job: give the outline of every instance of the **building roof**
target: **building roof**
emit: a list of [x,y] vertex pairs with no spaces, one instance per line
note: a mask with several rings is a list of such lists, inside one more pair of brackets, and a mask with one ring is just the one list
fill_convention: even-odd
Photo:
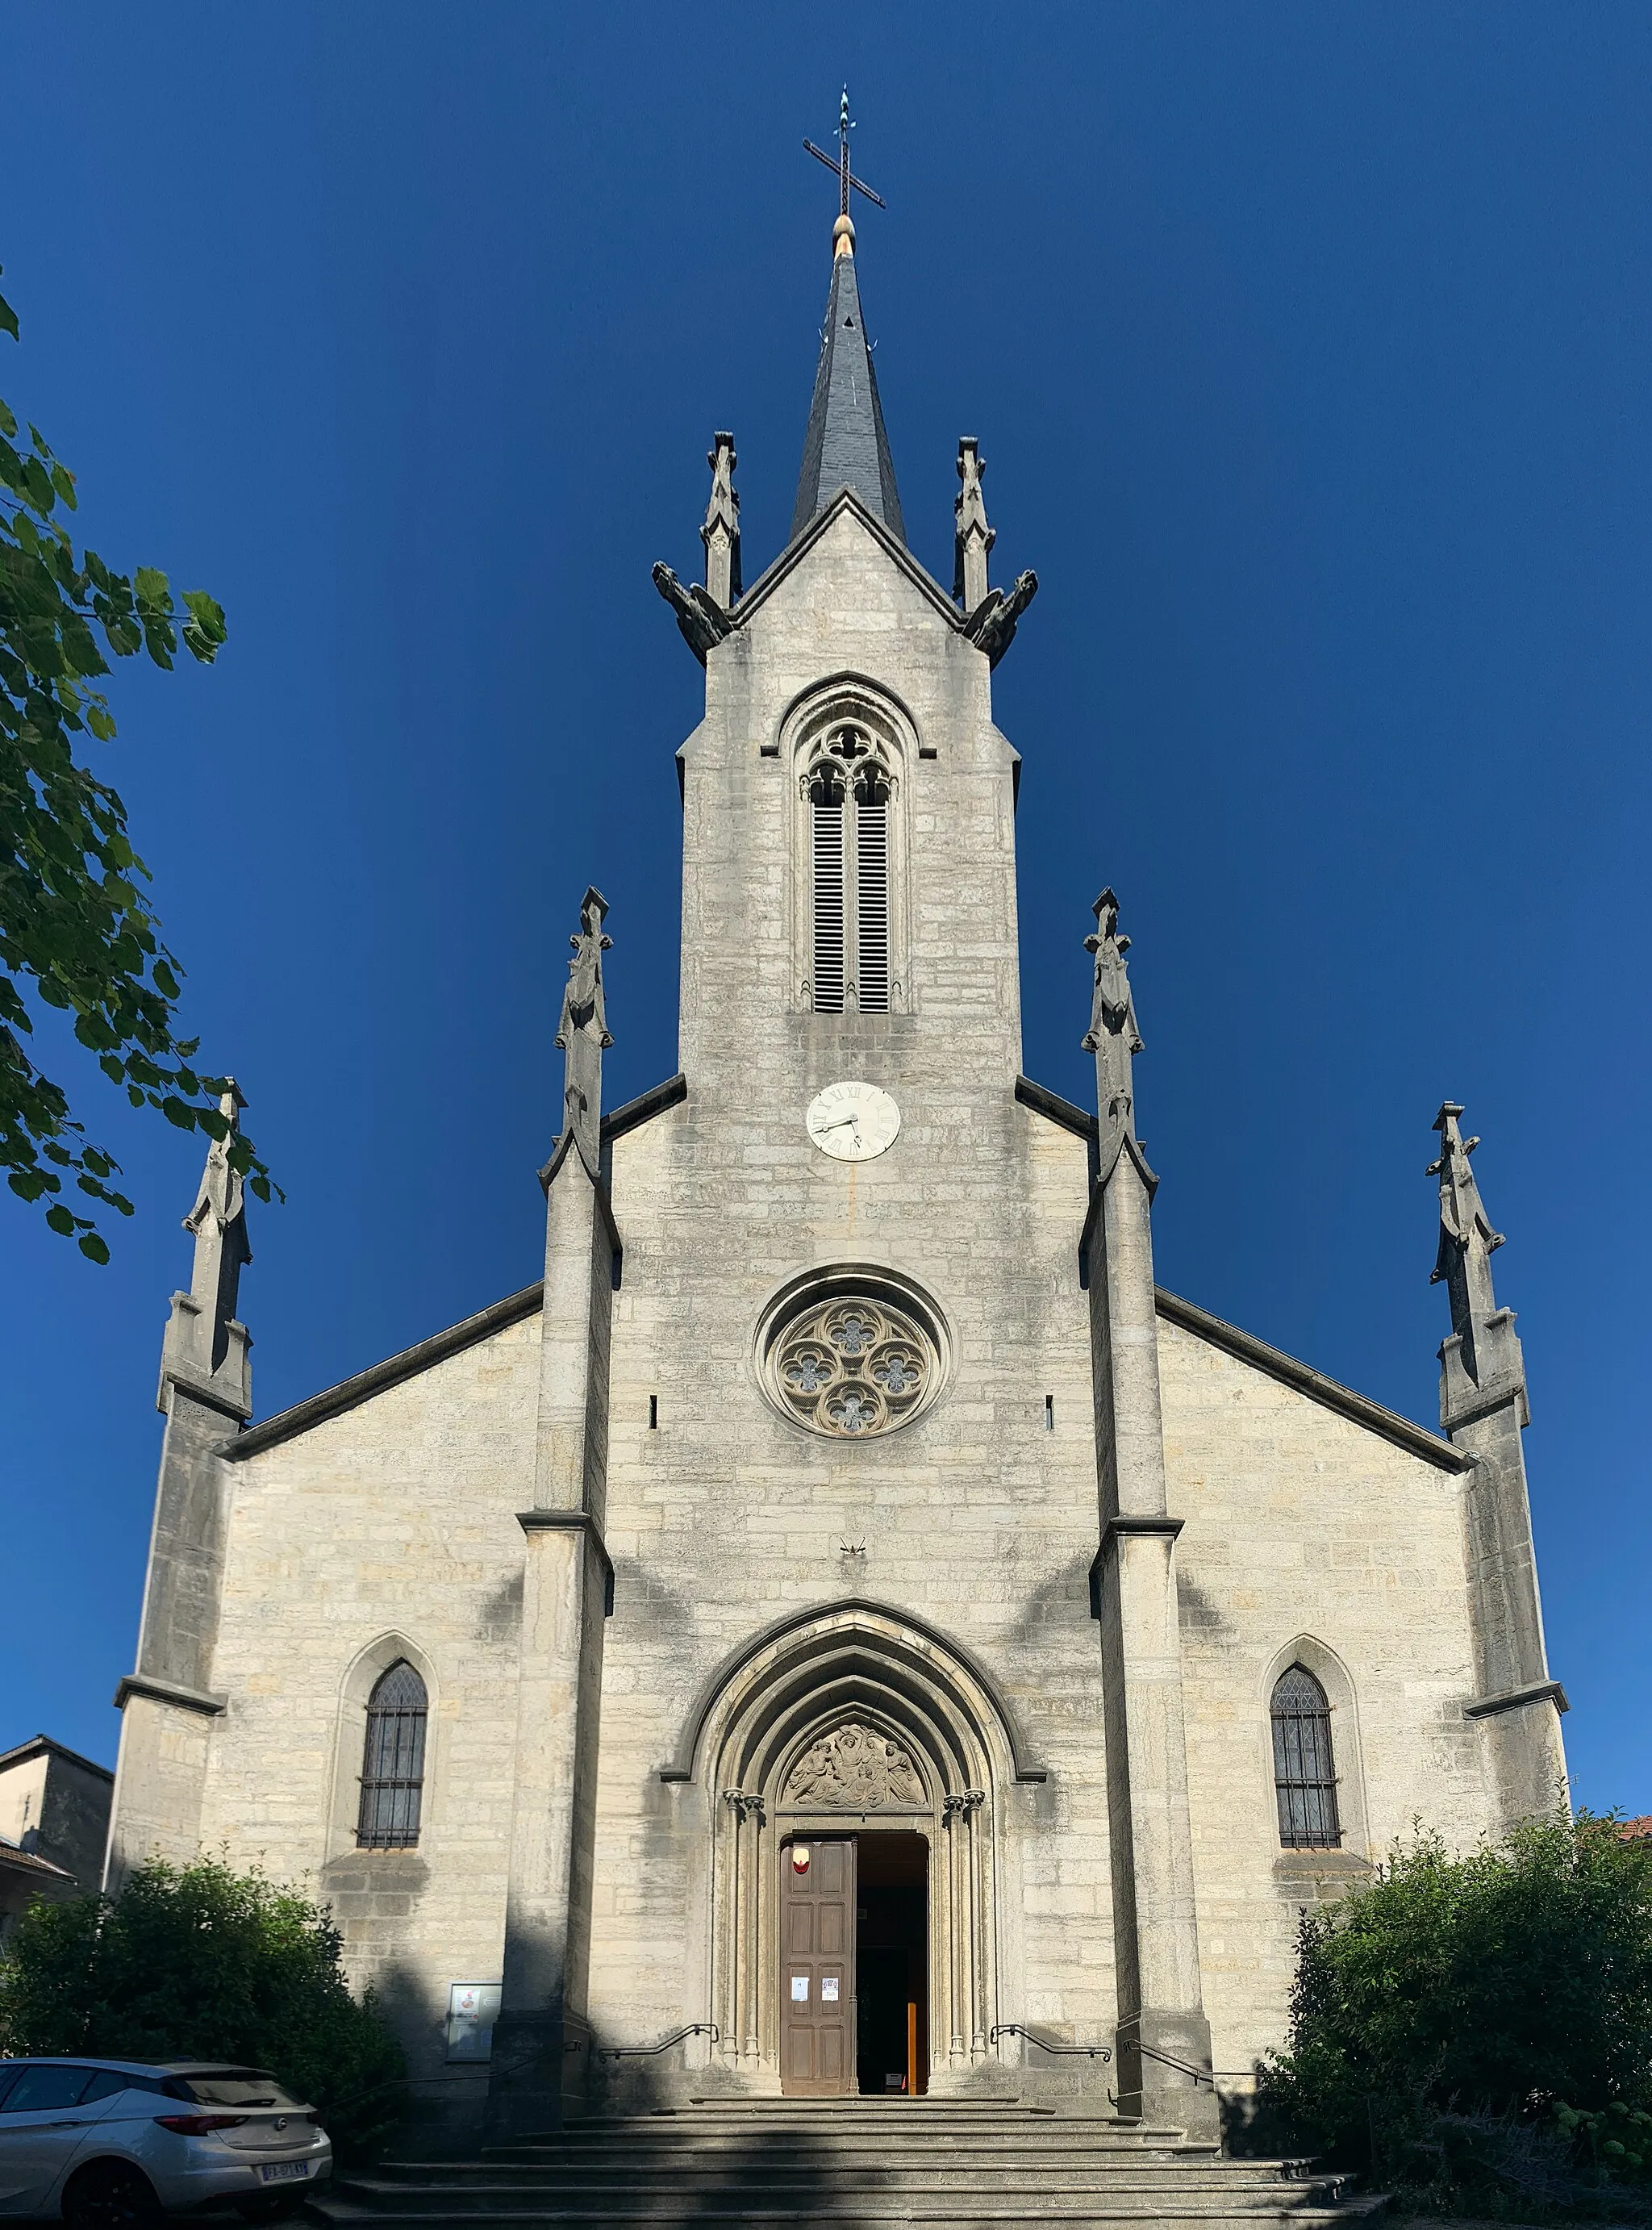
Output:
[[828,305],[791,530],[794,540],[843,487],[849,487],[903,545],[905,537],[890,451],[859,300],[853,252],[839,252],[834,257]]
[[42,1733],[39,1733],[22,1743],[0,1755],[0,1773],[42,1755],[55,1755],[99,1777],[112,1782],[114,1776],[112,1770],[87,1758]]
[[1652,1841],[1652,1814],[1625,1820],[1618,1823],[1617,1834],[1624,1840]]
[[19,1873],[31,1877],[43,1877],[55,1881],[73,1884],[79,1879],[66,1869],[42,1858],[36,1853],[26,1851],[9,1838],[0,1835],[0,1873]]

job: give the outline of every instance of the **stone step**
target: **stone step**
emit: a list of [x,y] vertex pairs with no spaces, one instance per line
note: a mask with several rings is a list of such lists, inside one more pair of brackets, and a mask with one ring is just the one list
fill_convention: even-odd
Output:
[[573,2170],[537,2185],[430,2182],[422,2185],[350,2176],[337,2187],[344,2195],[370,2207],[414,2213],[451,2211],[459,2204],[488,2211],[519,2211],[537,2196],[557,2199],[619,2191],[637,2195],[756,2185],[776,2191],[816,2190],[828,2182],[833,2190],[956,2189],[964,2184],[975,2190],[1088,2191],[1118,2199],[1141,2195],[1212,2195],[1338,2196],[1341,2180],[1334,2176],[1299,2181],[1223,2169],[1168,2171],[1165,2175],[1099,2174],[1088,2163],[975,2162],[961,2173],[955,2165],[921,2161],[822,2166],[807,2161],[780,2163],[755,2158],[744,2162],[642,2170],[616,2162]]
[[571,2124],[561,2133],[459,2161],[395,2161],[338,2181],[310,2206],[313,2218],[334,2230],[614,2230],[631,2223],[749,2230],[765,2225],[832,2225],[834,2230],[884,2230],[903,2224],[946,2224],[949,2230],[1029,2230],[1029,2226],[1181,2226],[1183,2230],[1347,2230],[1386,2201],[1344,2197],[1342,2181],[1276,2161],[1235,2161],[1172,2130],[1071,2115],[1015,2101],[775,2101],[722,2102]]
[[[777,2172],[828,2169],[832,2175],[858,2175],[883,2168],[912,2168],[943,2176],[990,2172],[1039,2176],[1068,2169],[1115,2183],[1201,2183],[1213,2176],[1223,2183],[1300,2183],[1309,2179],[1276,2161],[1226,2161],[1206,2151],[1193,2159],[1155,2161],[1144,2153],[1131,2158],[1075,2144],[1056,2149],[1022,2145],[729,2145],[682,2147],[671,2152],[629,2152],[617,2145],[609,2152],[576,2152],[532,2168],[509,2161],[386,2161],[347,2180],[359,2191],[445,2190],[459,2199],[473,2192],[529,2192],[567,2178],[612,2172],[656,2180],[672,2175],[719,2176],[745,2162]],[[1312,2180],[1334,2184],[1328,2174]]]
[[[996,2104],[979,2106],[927,2102],[922,2099],[853,2103],[826,2100],[804,2104],[776,2100],[767,2112],[737,2105],[660,2108],[642,2114],[583,2118],[569,2122],[559,2135],[603,2135],[633,2130],[734,2127],[744,2130],[778,2127],[949,2128],[1039,2128],[1077,2126],[1106,2132],[1122,2141],[1181,2138],[1181,2129],[1105,2115],[1061,2112],[1057,2108]],[[517,2149],[537,2140],[516,2139],[505,2149]]]
[[[1032,2190],[1009,2196],[980,2196],[955,2188],[934,2199],[879,2200],[875,2207],[817,2191],[799,2206],[737,2196],[709,2208],[703,2196],[676,2202],[662,2199],[592,2209],[551,2205],[529,2213],[489,2216],[490,2225],[517,2225],[517,2230],[617,2230],[623,2225],[695,2226],[704,2230],[755,2230],[755,2226],[809,2226],[829,2222],[845,2230],[887,2230],[891,2224],[1005,2226],[1054,2223],[1090,2226],[1185,2223],[1202,2230],[1254,2230],[1262,2224],[1290,2225],[1290,2230],[1336,2230],[1386,2205],[1385,2198],[1347,2201],[1333,2207],[1279,2205],[1229,2206],[1179,2202],[1173,2194],[1137,2207],[1116,2206],[1096,2196],[1049,2197]],[[398,2217],[331,2198],[312,2203],[311,2212],[337,2230],[386,2230],[401,2220],[412,2230],[461,2230],[476,2218],[471,2213]]]
[[479,2162],[385,2162],[381,2173],[423,2177],[448,2164],[473,2179],[489,2173],[516,2179],[560,2170],[573,2164],[618,2157],[640,2162],[706,2160],[757,2154],[775,2159],[793,2155],[816,2158],[929,2155],[941,2160],[1001,2157],[1007,2154],[1031,2161],[1077,2157],[1124,2168],[1195,2166],[1221,2159],[1216,2149],[1209,2146],[1122,2148],[1082,2135],[1057,2140],[1020,2132],[922,2136],[903,2132],[879,2134],[785,2131],[680,2137],[671,2142],[616,2140],[602,2144],[548,2143],[530,2157],[489,2152]]
[[1219,2148],[1167,2135],[1150,2140],[1120,2140],[1098,2124],[1074,2121],[1067,2124],[1025,2124],[1012,2129],[851,2125],[775,2124],[756,2130],[737,2125],[691,2129],[672,2126],[585,2136],[570,2130],[531,2143],[486,2149],[484,2162],[531,2168],[572,2156],[594,2156],[614,2151],[666,2156],[693,2149],[783,2145],[871,2148],[884,2144],[931,2145],[942,2149],[1012,2144],[1038,2153],[1060,2152],[1077,2143],[1096,2154],[1122,2160],[1218,2157]]

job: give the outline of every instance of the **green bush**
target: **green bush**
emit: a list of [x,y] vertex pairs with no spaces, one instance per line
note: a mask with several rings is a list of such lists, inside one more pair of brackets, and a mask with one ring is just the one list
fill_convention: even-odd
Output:
[[326,1911],[255,1872],[238,1875],[220,1861],[202,1859],[183,1868],[157,1862],[134,1872],[118,1901],[92,1895],[61,1905],[35,1904],[14,1932],[0,1965],[0,2053],[218,2059],[267,2069],[318,2110],[337,2144],[357,2149],[397,2117],[405,2060],[369,1995],[352,1998],[341,1966],[341,1938]]
[[1534,1823],[1459,1857],[1426,1832],[1397,1849],[1372,1884],[1302,1918],[1288,2047],[1263,2073],[1261,2098],[1304,2143],[1441,2205],[1454,2196],[1486,2207],[1500,2182],[1535,2200],[1565,2203],[1564,2186],[1603,2185],[1639,2174],[1630,2160],[1652,2104],[1652,1850],[1621,1838],[1613,1821],[1585,1815]]

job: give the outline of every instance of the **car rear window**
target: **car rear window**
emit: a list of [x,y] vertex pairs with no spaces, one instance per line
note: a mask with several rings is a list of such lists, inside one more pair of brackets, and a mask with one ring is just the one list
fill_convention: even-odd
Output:
[[36,2064],[23,2069],[0,2104],[0,2113],[7,2116],[34,2111],[51,2111],[76,2104],[97,2071],[84,2066]]
[[292,2110],[302,2103],[269,2075],[252,2071],[229,2070],[191,2072],[172,2079],[179,2089],[195,2102],[204,2105],[234,2107],[261,2107]]

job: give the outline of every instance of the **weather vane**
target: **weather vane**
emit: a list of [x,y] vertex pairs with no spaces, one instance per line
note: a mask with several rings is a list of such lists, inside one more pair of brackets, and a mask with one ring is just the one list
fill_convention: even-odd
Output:
[[881,196],[852,173],[849,165],[849,133],[853,127],[850,115],[846,85],[842,93],[838,132],[839,151],[835,158],[806,138],[802,142],[807,151],[839,175],[841,216],[848,217],[852,187],[880,208],[887,208]]

